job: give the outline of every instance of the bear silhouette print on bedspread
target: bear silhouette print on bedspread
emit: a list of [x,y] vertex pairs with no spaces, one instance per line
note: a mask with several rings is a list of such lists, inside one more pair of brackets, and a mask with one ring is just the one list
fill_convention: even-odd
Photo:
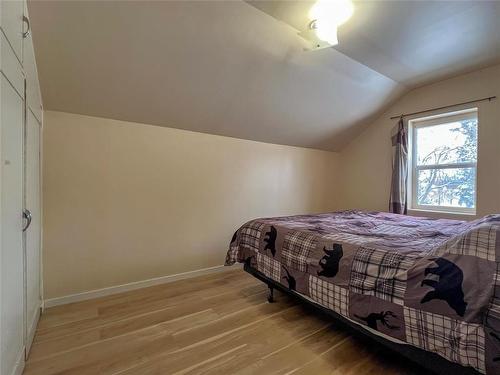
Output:
[[[434,299],[438,299],[446,301],[451,308],[460,316],[464,316],[467,304],[464,300],[464,293],[462,288],[463,280],[463,272],[457,265],[443,258],[438,258],[433,262],[438,265],[435,267],[432,266],[425,269],[424,274],[427,277],[421,282],[421,286],[429,286],[434,289],[431,290],[422,298],[421,303],[425,303]],[[432,278],[428,278],[429,275],[433,276],[436,275],[439,279]]]
[[343,252],[342,245],[338,244],[333,244],[333,250],[328,250],[325,246],[323,249],[325,255],[320,259],[319,264],[321,270],[316,272],[318,276],[331,277],[335,277],[339,270],[339,262],[343,256]]

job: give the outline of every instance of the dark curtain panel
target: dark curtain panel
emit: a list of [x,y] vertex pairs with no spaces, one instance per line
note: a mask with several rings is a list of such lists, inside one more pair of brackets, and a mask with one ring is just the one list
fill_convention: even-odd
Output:
[[408,170],[408,137],[407,130],[403,118],[401,118],[393,130],[392,135],[393,163],[389,211],[393,213],[402,214],[407,214],[407,192]]

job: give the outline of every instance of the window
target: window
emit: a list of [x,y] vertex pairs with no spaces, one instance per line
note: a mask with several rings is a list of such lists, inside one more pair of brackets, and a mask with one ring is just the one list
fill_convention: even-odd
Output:
[[409,121],[410,137],[410,168],[409,188],[410,205],[411,209],[475,214],[476,206],[476,177],[477,155],[477,130],[478,126],[477,109],[448,113],[448,114],[411,120]]

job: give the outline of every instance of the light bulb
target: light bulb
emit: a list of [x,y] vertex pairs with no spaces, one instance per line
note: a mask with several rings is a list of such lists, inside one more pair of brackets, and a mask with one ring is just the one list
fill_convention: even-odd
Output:
[[354,11],[353,3],[349,0],[318,0],[310,10],[309,17],[313,22],[312,24],[318,38],[332,45],[338,44],[337,33],[338,26],[346,22],[352,15]]
[[330,23],[319,20],[315,20],[315,31],[318,38],[332,45],[338,45],[337,31],[337,27]]

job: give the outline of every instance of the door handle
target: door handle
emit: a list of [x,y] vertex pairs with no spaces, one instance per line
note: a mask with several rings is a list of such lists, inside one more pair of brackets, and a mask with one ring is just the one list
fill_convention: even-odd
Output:
[[22,230],[24,232],[28,229],[32,221],[32,216],[31,212],[27,209],[24,209],[23,212],[23,218],[26,219],[27,223],[26,224]]
[[23,31],[23,38],[27,38],[29,35],[31,31],[29,18],[24,15],[23,16],[23,20],[27,25],[27,29],[24,33]]

